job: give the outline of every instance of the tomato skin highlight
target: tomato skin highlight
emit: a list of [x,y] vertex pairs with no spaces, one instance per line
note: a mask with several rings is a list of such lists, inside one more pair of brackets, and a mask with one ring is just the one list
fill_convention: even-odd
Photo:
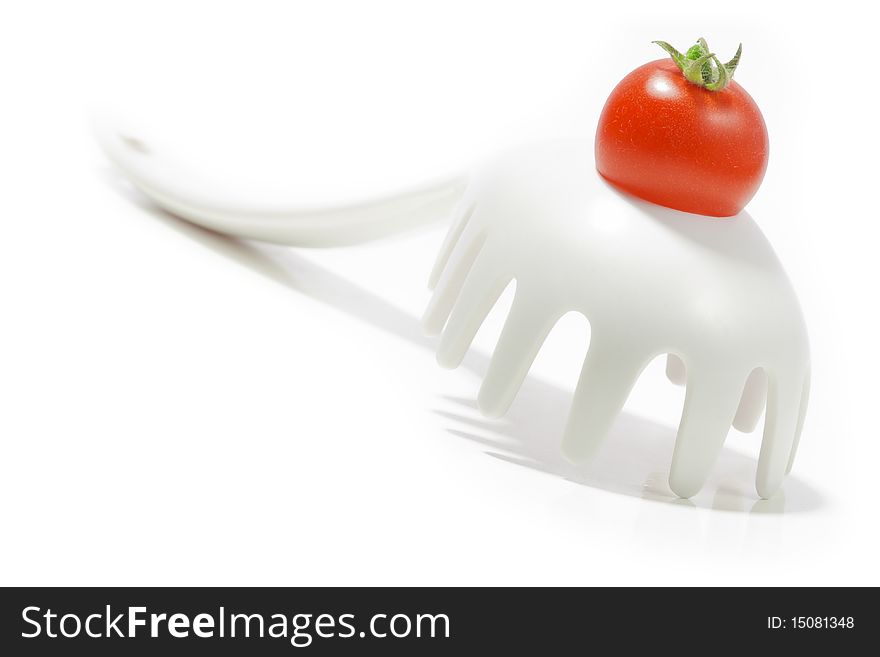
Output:
[[599,173],[616,187],[652,203],[691,213],[719,217],[734,216],[740,212],[757,191],[767,167],[769,145],[766,126],[758,106],[745,90],[734,81],[721,91],[710,91],[689,82],[671,59],[662,59],[642,65],[625,77],[610,94],[600,116],[595,143],[596,166]]

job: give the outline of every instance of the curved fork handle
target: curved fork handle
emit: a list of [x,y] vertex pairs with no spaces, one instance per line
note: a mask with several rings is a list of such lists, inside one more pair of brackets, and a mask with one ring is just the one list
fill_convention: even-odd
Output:
[[141,141],[116,130],[106,122],[95,125],[96,136],[105,153],[121,170],[131,183],[164,209],[191,222],[211,230],[239,237],[280,244],[315,247],[346,246],[392,235],[448,217],[464,190],[467,180],[465,175],[434,181],[394,194],[345,205],[309,207],[292,204],[275,206],[243,203],[224,199],[223,191],[201,188],[179,168],[166,162]]

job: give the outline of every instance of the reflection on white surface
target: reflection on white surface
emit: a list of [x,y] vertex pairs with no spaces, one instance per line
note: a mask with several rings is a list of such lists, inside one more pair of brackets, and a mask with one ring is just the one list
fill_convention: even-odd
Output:
[[564,478],[579,484],[655,502],[723,511],[768,514],[795,513],[813,510],[821,506],[821,497],[795,475],[789,476],[785,485],[789,496],[781,493],[770,500],[761,500],[752,487],[756,465],[755,460],[729,448],[723,449],[702,492],[687,501],[672,494],[667,484],[668,470],[677,430],[625,412],[621,413],[596,458],[587,465],[573,465],[565,459],[559,449],[559,439],[571,399],[570,392],[530,376],[506,418],[497,421],[481,418],[473,400],[452,398],[453,410],[439,410],[435,412],[455,423],[448,432],[485,446],[491,456],[522,466]]

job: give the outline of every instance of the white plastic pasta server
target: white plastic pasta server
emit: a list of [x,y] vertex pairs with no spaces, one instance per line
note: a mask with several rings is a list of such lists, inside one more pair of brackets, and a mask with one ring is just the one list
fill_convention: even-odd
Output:
[[805,326],[794,290],[766,238],[746,210],[720,219],[658,205],[618,190],[598,174],[593,142],[563,139],[510,152],[480,173],[436,182],[411,191],[357,205],[324,208],[268,207],[224,200],[222,191],[198,189],[187,175],[140,142],[105,128],[99,132],[102,146],[131,182],[161,207],[203,227],[240,237],[301,246],[346,245],[396,232],[408,226],[447,217],[456,205],[455,217],[429,280],[433,293],[423,319],[427,332],[440,335],[438,361],[446,367],[457,367],[497,298],[511,281],[517,281],[514,301],[479,393],[479,408],[489,416],[505,414],[551,328],[569,311],[581,312],[590,322],[591,338],[561,443],[565,455],[576,463],[592,458],[646,364],[665,353],[669,379],[688,387],[669,474],[670,488],[681,497],[692,497],[703,485],[732,425],[746,432],[754,429],[766,404],[763,440],[757,468],[756,487],[760,497],[769,498],[780,488],[793,463],[806,412],[810,379],[809,348]]

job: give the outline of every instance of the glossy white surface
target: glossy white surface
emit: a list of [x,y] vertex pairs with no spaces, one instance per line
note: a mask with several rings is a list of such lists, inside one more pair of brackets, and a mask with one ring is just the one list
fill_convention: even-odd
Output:
[[[140,12],[114,2],[16,4],[3,21],[15,26],[0,43],[8,89],[16,90],[0,124],[3,238],[0,242],[0,442],[2,446],[0,580],[3,584],[541,584],[878,584],[875,473],[880,454],[875,415],[880,324],[876,302],[878,224],[874,220],[875,89],[860,84],[862,71],[817,58],[805,73],[749,63],[796,52],[833,34],[846,35],[849,51],[869,61],[872,23],[865,4],[834,12],[789,11],[764,2],[693,10],[642,6],[600,9],[581,3],[397,3],[293,5],[286,3],[148,3]],[[335,93],[347,75],[375,108],[390,98],[397,114],[376,113],[356,150],[359,161],[339,165],[340,197],[353,198],[365,187],[408,185],[445,158],[441,176],[480,139],[591,134],[606,93],[624,73],[656,55],[651,38],[683,42],[703,32],[720,51],[747,44],[737,78],[759,102],[771,133],[771,162],[764,184],[749,208],[789,272],[810,330],[814,379],[809,418],[784,498],[761,502],[751,489],[759,436],[732,432],[704,489],[688,502],[676,501],[665,482],[684,391],[667,383],[661,359],[650,363],[593,467],[571,467],[559,455],[558,440],[585,346],[586,324],[568,316],[550,337],[506,420],[486,421],[471,404],[501,325],[493,312],[460,371],[438,369],[416,319],[429,298],[423,284],[442,230],[357,249],[306,252],[230,241],[150,210],[111,172],[89,134],[88,113],[98,97],[115,98],[118,114],[144,120],[199,171],[208,157],[212,176],[283,194],[302,130],[288,119],[321,93]],[[334,104],[308,116],[312,143],[325,143],[314,180],[360,132],[337,123],[347,106]],[[367,147],[393,134],[401,126],[400,142],[383,153]],[[855,88],[863,101],[840,103]],[[413,73],[429,71],[430,85]]]

